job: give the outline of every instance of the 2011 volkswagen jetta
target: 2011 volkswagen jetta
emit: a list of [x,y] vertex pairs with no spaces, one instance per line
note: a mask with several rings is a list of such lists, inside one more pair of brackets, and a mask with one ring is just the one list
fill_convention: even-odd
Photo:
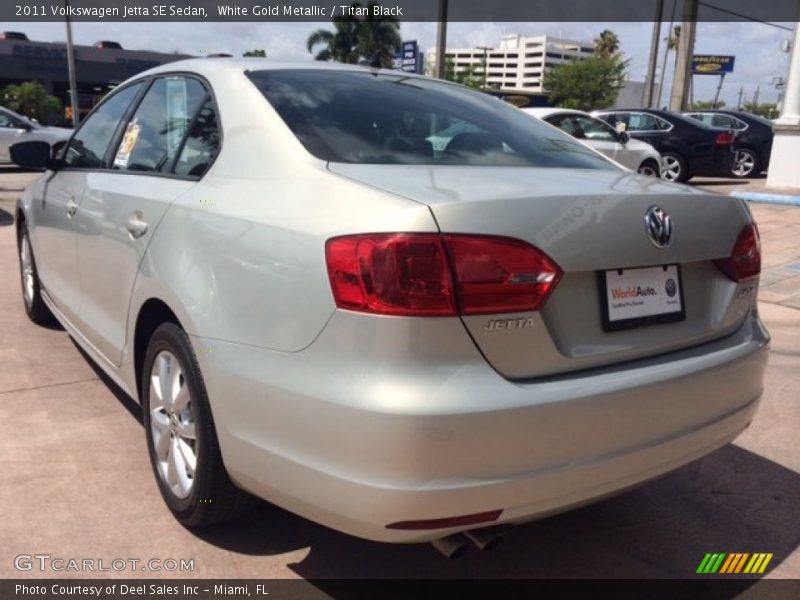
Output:
[[744,202],[624,171],[567,135],[477,91],[424,77],[347,66],[285,65],[257,59],[197,59],[155,68],[119,86],[90,114],[56,156],[37,142],[12,147],[16,162],[48,169],[23,195],[16,212],[24,306],[36,323],[54,316],[108,375],[143,406],[147,444],[160,493],[177,519],[195,528],[239,515],[254,495],[345,532],[377,540],[400,542],[430,540],[495,524],[523,522],[620,491],[686,464],[731,441],[750,423],[758,405],[769,340],[755,307],[761,258],[758,232]]

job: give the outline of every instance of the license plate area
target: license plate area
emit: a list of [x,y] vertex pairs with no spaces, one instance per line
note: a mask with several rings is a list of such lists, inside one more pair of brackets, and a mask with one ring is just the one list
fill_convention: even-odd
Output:
[[686,316],[680,265],[679,264],[640,268],[607,270],[598,273],[603,319],[603,330],[612,331],[685,320]]

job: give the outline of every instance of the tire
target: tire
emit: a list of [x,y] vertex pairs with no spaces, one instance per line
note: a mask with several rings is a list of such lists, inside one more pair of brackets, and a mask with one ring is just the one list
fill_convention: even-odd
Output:
[[32,322],[41,325],[49,325],[55,323],[55,318],[42,299],[40,282],[27,227],[23,221],[20,226],[20,232],[18,238],[18,254],[20,266],[20,276],[24,306],[27,315]]
[[642,162],[637,171],[638,173],[643,175],[648,176],[659,178],[661,175],[661,170],[656,160],[651,159],[647,159]]
[[679,154],[672,152],[664,152],[662,155],[662,178],[668,181],[679,182],[684,182],[690,179],[685,159]]
[[[255,503],[255,498],[236,487],[230,479],[224,467],[203,378],[188,336],[177,324],[168,322],[159,326],[149,340],[142,373],[140,396],[142,401],[145,432],[151,465],[162,497],[175,518],[187,528],[200,528],[234,519],[250,509]],[[170,383],[161,390],[161,378]]]
[[761,172],[761,162],[757,153],[753,150],[749,148],[744,147],[736,150],[734,158],[734,164],[731,171],[733,176],[737,178],[742,179],[755,176]]

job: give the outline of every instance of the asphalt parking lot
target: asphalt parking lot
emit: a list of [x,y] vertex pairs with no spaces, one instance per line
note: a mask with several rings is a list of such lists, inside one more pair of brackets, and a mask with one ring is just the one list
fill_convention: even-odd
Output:
[[763,239],[764,270],[759,309],[774,338],[762,405],[751,427],[732,445],[653,483],[600,503],[516,528],[497,548],[487,553],[472,549],[460,560],[447,561],[427,545],[385,545],[348,537],[266,504],[235,523],[195,533],[178,526],[162,502],[150,470],[138,405],[105,379],[62,330],[36,327],[25,318],[19,287],[13,221],[13,200],[33,174],[0,168],[0,486],[0,578],[57,577],[61,572],[18,571],[13,564],[16,555],[42,553],[64,558],[125,559],[194,559],[193,572],[133,571],[75,574],[69,576],[244,578],[480,578],[691,577],[706,552],[773,552],[767,577],[800,579],[800,451],[797,443],[800,420],[800,207],[752,205]]

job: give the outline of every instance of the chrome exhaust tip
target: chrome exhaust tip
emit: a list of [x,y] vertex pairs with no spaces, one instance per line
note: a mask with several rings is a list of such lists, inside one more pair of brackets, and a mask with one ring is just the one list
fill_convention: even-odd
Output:
[[448,559],[457,559],[465,553],[471,542],[469,538],[459,532],[448,536],[431,541],[431,545],[440,553]]
[[494,549],[500,543],[508,531],[508,526],[493,526],[464,532],[464,535],[478,547],[482,551]]

